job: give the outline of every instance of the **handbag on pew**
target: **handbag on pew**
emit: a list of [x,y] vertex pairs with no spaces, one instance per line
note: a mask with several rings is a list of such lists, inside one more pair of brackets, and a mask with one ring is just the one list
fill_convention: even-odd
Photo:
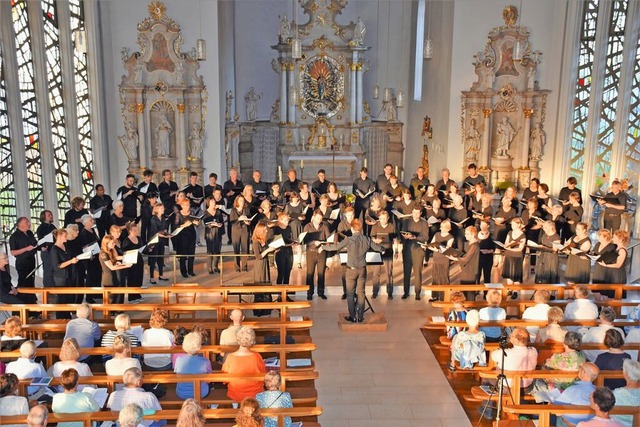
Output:
[[[272,295],[269,293],[258,293],[260,294],[255,294],[254,298],[254,302],[258,303],[261,302],[272,302],[273,300]],[[253,312],[254,316],[258,317],[265,316],[269,316],[271,313],[271,309],[253,309]]]
[[167,393],[167,389],[165,385],[163,384],[158,383],[156,384],[143,384],[142,387],[146,392],[150,392],[155,395],[158,399],[164,397]]

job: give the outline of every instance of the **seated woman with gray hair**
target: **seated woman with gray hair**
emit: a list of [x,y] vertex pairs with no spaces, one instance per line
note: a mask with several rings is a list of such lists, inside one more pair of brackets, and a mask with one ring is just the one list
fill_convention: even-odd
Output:
[[[211,361],[198,354],[202,346],[202,334],[195,332],[191,332],[184,337],[182,347],[186,354],[181,356],[176,360],[174,372],[177,374],[206,374],[212,372]],[[194,398],[194,384],[191,382],[181,382],[177,384],[176,391],[177,396],[182,399]],[[201,397],[204,398],[209,392],[209,385],[205,382],[201,382]]]
[[479,314],[477,310],[469,310],[466,314],[466,322],[468,326],[467,330],[463,330],[457,333],[454,337],[451,346],[451,360],[448,366],[449,371],[456,371],[455,361],[459,361],[461,369],[472,369],[476,362],[480,366],[486,366],[485,337],[485,332],[478,330],[479,318]]
[[[266,391],[257,394],[256,399],[259,403],[261,408],[292,408],[293,405],[290,393],[280,390],[282,379],[280,373],[276,371],[268,371],[264,379],[264,384]],[[278,427],[277,417],[265,417],[265,427]],[[285,427],[291,426],[291,417],[285,417],[284,423]]]
[[121,409],[119,413],[118,420],[120,427],[138,427],[141,423],[143,419],[143,409],[138,405],[133,403],[125,406]]
[[[631,406],[640,407],[640,362],[627,359],[623,363],[623,376],[626,382],[626,386],[614,390],[613,394],[616,400],[617,406]],[[626,426],[631,427],[633,422],[633,416],[629,415],[617,415],[613,417],[616,421],[620,422]]]
[[[250,349],[256,342],[254,329],[247,327],[241,327],[236,334],[236,339],[239,346],[238,350],[227,355],[225,362],[222,367],[222,372],[233,374],[243,374],[247,375],[262,374],[266,373],[266,369],[264,361],[259,353],[254,352]],[[228,389],[227,396],[237,402],[241,402],[248,397],[252,398],[263,389],[262,381],[248,380],[236,380],[228,383]]]

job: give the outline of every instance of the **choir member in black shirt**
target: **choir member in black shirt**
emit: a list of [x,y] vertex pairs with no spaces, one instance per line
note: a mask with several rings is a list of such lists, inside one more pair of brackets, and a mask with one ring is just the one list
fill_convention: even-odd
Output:
[[[82,246],[79,237],[79,231],[80,227],[76,224],[70,224],[65,228],[67,232],[67,240],[65,244],[66,250],[71,257],[76,257],[82,253]],[[68,286],[85,287],[85,274],[84,267],[79,263],[72,266],[69,272],[69,282]],[[87,302],[91,303],[93,300],[91,295],[87,295]],[[78,299],[84,297],[84,295],[79,295]],[[98,286],[101,284],[98,281]]]
[[579,205],[581,206],[583,201],[582,196],[581,190],[577,186],[577,179],[574,177],[569,177],[567,180],[567,186],[563,187],[560,191],[558,198],[561,203],[566,211],[571,205],[570,201],[570,197],[571,193],[575,192],[579,195],[578,200]]
[[80,224],[80,218],[84,215],[88,213],[88,211],[85,207],[85,200],[81,197],[74,197],[71,201],[71,208],[65,213],[64,224],[65,227],[70,224]]
[[[466,241],[463,254],[457,257],[449,256],[451,260],[458,263],[460,267],[460,284],[479,284],[479,276],[480,247],[477,239],[478,233],[477,229],[473,226],[469,226],[465,228],[464,233]],[[465,294],[467,300],[474,301],[475,299],[475,292],[467,292]]]
[[269,187],[267,183],[261,180],[261,172],[258,170],[254,170],[252,174],[252,179],[248,181],[248,185],[252,185],[256,196],[262,200],[264,200],[268,196],[269,192]]
[[524,200],[528,200],[532,198],[537,198],[537,197],[539,193],[539,188],[540,182],[538,178],[532,178],[529,183],[529,187],[524,189],[523,191],[522,198]]
[[416,300],[421,300],[422,276],[422,271],[425,254],[423,247],[417,242],[426,243],[429,237],[429,228],[427,223],[421,216],[421,209],[418,205],[414,205],[412,212],[412,218],[405,224],[406,228],[402,231],[403,241],[403,257],[404,291],[402,299],[405,299],[409,297],[411,281],[411,272],[414,271],[414,278],[415,296]]
[[329,181],[326,180],[326,173],[324,169],[319,169],[317,175],[318,179],[312,183],[312,191],[316,193],[317,196],[327,193]]
[[35,287],[35,281],[36,258],[37,244],[37,240],[31,230],[31,221],[26,217],[20,217],[17,222],[16,231],[10,236],[9,243],[11,254],[15,259],[15,267],[18,274],[18,278],[17,287]]
[[373,282],[373,299],[377,298],[379,292],[382,272],[383,266],[386,271],[387,281],[387,293],[388,299],[393,300],[393,263],[394,255],[397,259],[398,235],[395,228],[389,221],[389,214],[385,211],[380,212],[379,221],[371,227],[370,236],[374,242],[381,245],[385,250],[382,255],[383,265],[370,265]]
[[[451,221],[447,219],[440,224],[440,231],[433,236],[428,249],[433,252],[432,277],[432,285],[446,285],[450,284],[449,265],[449,258],[442,252],[455,246],[455,237],[450,233],[451,229]],[[443,292],[432,292],[432,297],[429,302],[442,300],[444,296]]]
[[253,269],[254,275],[253,274],[254,283],[267,283],[271,284],[270,271],[270,267],[268,258],[268,254],[274,251],[274,248],[269,247],[267,237],[268,232],[267,225],[261,221],[255,228],[252,237],[252,251],[255,257],[255,261]]
[[179,257],[180,271],[184,278],[197,276],[194,272],[194,260],[196,237],[195,227],[200,222],[197,220],[192,220],[190,217],[191,212],[190,207],[190,202],[184,199],[179,205],[180,209],[175,215],[173,219],[173,231],[182,228],[178,235],[173,238],[174,247],[177,255],[187,255]]
[[190,202],[190,208],[192,214],[196,215],[200,209],[204,199],[204,188],[198,182],[198,174],[195,172],[191,172],[189,175],[189,183],[184,190],[185,196]]
[[[521,212],[521,219],[525,227],[525,232],[527,239],[537,243],[539,240],[540,231],[542,228],[542,223],[541,214],[538,208],[537,198],[531,198],[527,200],[527,207]],[[532,261],[532,265],[535,265],[535,261]]]
[[158,188],[156,184],[152,181],[153,175],[153,171],[146,169],[143,173],[143,181],[138,187],[137,192],[137,196],[141,204],[148,198],[150,194],[158,193]]
[[383,211],[386,212],[382,207],[382,203],[379,195],[372,195],[369,208],[365,212],[364,216],[365,220],[365,224],[366,224],[369,230],[374,226],[379,219],[379,217]]
[[[86,260],[82,260],[75,268],[79,270],[79,277],[84,278],[84,282],[79,286],[90,287],[101,287],[101,270],[99,261],[96,257]],[[94,227],[95,221],[91,215],[86,215],[82,217],[82,227],[79,231],[77,239],[77,247],[81,250],[96,243],[100,243],[99,238]],[[81,303],[84,295],[78,295],[75,301],[71,302]],[[87,298],[89,302],[93,302],[93,297],[89,294]],[[74,256],[78,254],[71,254]]]
[[204,186],[204,195],[205,199],[213,197],[213,193],[215,189],[219,189],[222,190],[222,186],[218,184],[217,183],[217,179],[218,177],[216,173],[210,173],[209,176],[209,182],[208,184]]
[[333,209],[342,209],[343,206],[346,200],[345,196],[342,196],[339,191],[336,183],[330,182],[327,193],[326,194],[329,200],[329,206]]
[[472,216],[475,220],[475,225],[478,230],[480,221],[485,220],[490,220],[493,216],[493,211],[492,202],[493,198],[491,194],[483,193],[481,197],[481,203],[479,209],[474,208],[472,211]]
[[0,302],[7,304],[33,304],[37,303],[37,299],[35,295],[31,294],[24,294],[19,292],[18,288],[13,287],[9,267],[9,261],[7,253],[0,253]]
[[[226,206],[229,210],[234,206],[235,199],[242,194],[242,192],[244,185],[242,181],[238,179],[238,170],[235,168],[230,168],[229,173],[229,180],[225,181],[223,185],[223,195],[226,201]],[[227,229],[228,239],[228,243],[231,244],[232,234],[232,225],[229,221]]]
[[[221,254],[222,238],[224,234],[224,217],[223,212],[216,203],[213,198],[208,198],[205,203],[207,207],[202,220],[205,230],[205,238],[208,255],[217,255]],[[220,267],[221,261],[220,257],[211,257],[208,270],[209,274],[220,273]]]
[[360,176],[354,181],[352,190],[355,197],[355,217],[360,218],[362,213],[369,207],[371,197],[375,189],[375,183],[368,176],[368,170],[364,166],[360,171]]
[[304,225],[310,221],[313,211],[316,205],[316,198],[313,192],[309,191],[309,185],[305,182],[300,182],[300,188],[299,195],[301,204],[306,209],[308,205],[307,213],[303,222]]
[[[344,240],[348,237],[352,235],[351,228],[351,223],[355,218],[355,211],[353,207],[349,206],[344,209],[342,218],[339,223],[336,230],[337,236],[337,243],[338,243]],[[343,290],[342,299],[346,299],[347,297],[346,269],[347,269],[346,265],[342,265],[342,282]],[[335,252],[331,251],[327,251],[327,257],[335,256]]]
[[593,248],[593,254],[599,256],[592,273],[592,283],[596,284],[607,283],[608,272],[606,267],[599,263],[598,261],[603,261],[604,257],[607,262],[612,255],[608,254],[616,251],[616,245],[612,241],[612,232],[607,228],[598,230],[597,235],[597,242]]
[[625,211],[628,198],[628,196],[622,189],[622,183],[618,180],[614,180],[611,187],[611,191],[606,194],[605,197],[608,201],[601,199],[597,202],[604,207],[604,228],[611,230],[613,232],[618,230],[621,225],[621,214]]
[[426,192],[422,195],[421,200],[421,204],[426,207],[432,206],[432,203],[434,199],[439,199],[438,194],[436,190],[435,184],[429,184],[427,187]]
[[110,221],[110,211],[112,208],[112,199],[109,195],[105,194],[104,186],[101,184],[96,184],[95,189],[96,195],[92,198],[89,203],[91,211],[94,215],[96,210],[103,208],[97,219],[96,217],[96,224],[99,235],[103,238],[111,224]]
[[390,183],[390,176],[392,175],[393,165],[388,163],[384,166],[384,170],[383,174],[379,175],[376,180],[376,188],[378,193],[385,194],[388,190]]
[[504,253],[504,261],[502,277],[506,280],[508,284],[522,284],[523,276],[524,253],[526,245],[526,236],[524,233],[524,225],[519,217],[511,219],[511,226],[512,230],[508,233],[505,242],[506,249]]
[[[64,229],[54,231],[55,243],[51,249],[51,257],[53,269],[54,283],[55,287],[65,287],[74,286],[71,282],[73,266],[78,263],[78,259],[67,251],[66,246],[68,232]],[[49,303],[68,304],[77,303],[76,296],[71,294],[50,295]],[[59,319],[71,319],[71,312],[57,312],[55,316]],[[53,301],[50,300],[53,296]]]
[[273,229],[274,236],[277,237],[281,236],[286,244],[285,246],[279,248],[275,254],[275,260],[277,267],[277,276],[276,285],[289,284],[291,271],[292,271],[294,258],[293,257],[293,246],[300,246],[296,244],[297,236],[294,238],[292,229],[289,224],[290,218],[286,212],[282,212],[277,215],[278,221],[277,225]]
[[[426,207],[426,216],[427,224],[429,228],[429,239],[436,235],[440,229],[440,225],[447,217],[445,210],[441,208],[441,201],[437,198],[433,200],[432,205]],[[431,251],[427,251],[425,256],[428,261],[431,255]]]
[[318,296],[323,299],[327,299],[325,292],[325,272],[327,255],[326,252],[319,251],[320,242],[326,241],[330,234],[329,229],[323,221],[323,215],[321,211],[317,209],[313,214],[311,222],[304,227],[304,231],[308,233],[305,237],[305,243],[307,244],[306,259],[306,283],[309,287],[307,293],[307,300],[312,300],[315,289],[314,282],[314,276],[317,271],[317,284]]
[[124,204],[122,200],[117,200],[113,202],[113,211],[111,215],[111,220],[112,226],[115,226],[121,230],[122,238],[126,238],[126,224],[134,219],[133,217],[129,217],[124,214]]
[[392,174],[389,179],[389,186],[387,187],[387,191],[383,196],[385,200],[388,204],[388,206],[391,206],[393,202],[401,200],[403,191],[407,190],[406,186],[398,181],[398,177]]
[[480,221],[480,230],[478,234],[479,251],[480,251],[479,257],[478,278],[479,283],[491,283],[492,279],[491,278],[492,270],[493,266],[497,266],[494,261],[495,245],[490,232],[490,223],[488,219]]
[[140,213],[140,236],[144,242],[148,242],[148,240],[153,236],[149,232],[149,226],[151,219],[153,215],[153,208],[157,203],[158,197],[158,193],[149,193],[143,202],[141,206]]
[[[229,222],[231,225],[231,240],[233,248],[235,254],[248,254],[249,248],[249,240],[250,212],[249,208],[246,204],[244,197],[240,196],[235,199],[229,217]],[[240,272],[241,270],[248,271],[247,266],[247,257],[236,257],[236,272]]]
[[448,168],[444,168],[441,172],[441,179],[436,183],[435,188],[441,200],[448,197],[452,185],[457,185],[454,181],[450,179],[450,172]]
[[[140,237],[140,231],[139,226],[135,223],[131,222],[127,224],[127,236],[122,242],[122,248],[123,252],[134,250],[137,252],[137,262],[133,263],[131,267],[125,270],[123,276],[126,276],[126,282],[120,285],[128,287],[140,287],[143,285],[144,269],[144,261],[139,249],[144,246],[143,242]],[[130,303],[134,303],[142,301],[142,295],[138,293],[128,293],[128,300]]]
[[482,184],[486,187],[486,182],[485,177],[479,174],[475,163],[472,163],[467,166],[468,175],[463,181],[464,191],[465,195],[470,195],[474,193],[474,189],[477,184]]
[[281,192],[280,184],[277,182],[271,183],[271,190],[268,198],[272,205],[277,207],[276,210],[284,209],[285,202],[284,197]]
[[121,186],[117,191],[118,198],[124,203],[124,208],[123,212],[126,217],[133,218],[137,217],[137,202],[138,192],[134,185],[135,181],[135,176],[131,174],[127,174],[126,179],[125,185]]
[[167,281],[168,279],[163,277],[164,265],[164,260],[163,256],[165,252],[165,246],[168,246],[168,240],[169,236],[168,229],[168,223],[164,216],[165,212],[165,206],[161,203],[157,203],[153,208],[152,212],[153,216],[150,220],[148,234],[150,239],[153,239],[158,234],[158,242],[150,245],[151,247],[148,259],[150,278],[150,283],[155,284],[157,283],[154,278],[155,269],[157,268],[159,277],[157,278],[162,281]]
[[546,283],[557,283],[559,280],[559,260],[557,248],[552,245],[561,243],[559,234],[557,234],[555,224],[553,221],[548,220],[543,223],[540,239],[540,244],[538,260],[536,261],[535,278],[535,283],[541,284]]
[[515,218],[517,214],[516,209],[512,207],[512,200],[507,197],[504,197],[501,202],[501,206],[498,210],[493,218],[494,222],[493,239],[496,241],[504,242],[509,231],[509,223],[511,219]]
[[[43,286],[46,288],[53,286],[53,272],[50,259],[50,254],[49,250],[54,243],[45,243],[40,246],[41,252],[41,257],[43,272]],[[40,222],[41,222],[36,231],[36,236],[39,241],[57,228],[53,225],[53,213],[49,210],[43,210],[40,215]]]
[[160,195],[160,199],[165,208],[165,213],[169,215],[174,212],[175,198],[179,190],[177,183],[172,180],[172,171],[168,169],[164,169],[162,173],[163,181],[159,184],[158,189]]
[[564,211],[565,225],[562,235],[563,240],[567,240],[575,236],[577,223],[581,223],[584,212],[584,208],[580,205],[581,198],[580,194],[576,192],[569,193],[568,199],[569,203],[563,207]]
[[451,221],[452,229],[451,234],[454,236],[456,248],[461,249],[464,247],[465,237],[465,227],[469,222],[468,210],[463,205],[463,199],[461,195],[455,194],[451,196],[452,198],[453,205],[449,212],[449,218]]
[[424,194],[425,194],[430,183],[429,179],[425,175],[425,171],[423,167],[419,166],[416,171],[416,176],[411,180],[410,185],[410,189],[414,200],[420,200]]
[[297,173],[295,169],[289,169],[287,175],[287,179],[282,184],[281,189],[284,195],[285,199],[289,199],[288,198],[292,192],[299,192],[299,186],[300,182],[297,178]]

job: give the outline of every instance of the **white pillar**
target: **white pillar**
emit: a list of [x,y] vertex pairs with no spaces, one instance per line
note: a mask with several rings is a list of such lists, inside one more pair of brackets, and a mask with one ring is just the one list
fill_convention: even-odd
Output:
[[356,123],[362,123],[363,117],[363,72],[362,67],[363,69],[362,63],[357,63],[356,72],[357,89],[356,100],[357,105],[356,116]]
[[481,164],[480,167],[485,168],[489,167],[490,151],[490,118],[492,110],[488,108],[483,109],[484,121],[484,125],[482,137],[482,143],[480,155],[480,160]]
[[529,108],[525,108],[523,111],[525,119],[524,120],[523,135],[521,156],[520,163],[520,167],[523,169],[527,169],[529,165],[529,151],[530,139],[531,117],[533,113],[533,109]]
[[287,95],[288,112],[287,123],[295,123],[296,121],[295,112],[296,106],[292,103],[290,98],[292,89],[295,90],[295,85],[294,70],[295,64],[290,62],[287,66],[288,97]]
[[138,146],[139,152],[138,154],[139,164],[141,168],[146,168],[152,166],[147,163],[146,143],[147,139],[144,112],[145,111],[144,98],[141,90],[137,90],[136,95],[136,117],[138,132]]
[[[356,77],[356,73],[357,63],[353,62],[350,67],[350,79],[349,83],[350,87],[350,97],[349,95],[350,103],[350,115],[349,121],[351,124],[355,124],[357,120],[357,116],[356,111],[357,107],[356,102],[356,84],[357,86]],[[354,58],[357,58],[357,54],[358,53],[354,52]]]
[[287,121],[288,101],[289,103],[288,94],[286,64],[281,62],[280,81],[280,123],[286,123]]

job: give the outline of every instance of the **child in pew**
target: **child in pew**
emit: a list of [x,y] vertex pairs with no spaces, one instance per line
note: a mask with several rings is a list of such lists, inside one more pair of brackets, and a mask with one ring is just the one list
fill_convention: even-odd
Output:
[[[447,321],[465,321],[467,314],[467,310],[464,306],[466,299],[464,293],[457,291],[452,293],[450,297],[451,301],[454,305],[452,309],[449,313],[447,317]],[[454,337],[459,331],[459,327],[452,326],[447,328],[447,337],[452,341]]]
[[[487,293],[485,298],[489,306],[479,310],[479,317],[481,321],[497,321],[506,319],[506,310],[500,306],[502,299],[502,295],[500,291],[496,289],[490,289]],[[483,331],[486,337],[486,342],[498,342],[501,332],[501,327],[483,327],[479,329]]]
[[471,310],[466,313],[466,321],[468,326],[468,330],[463,330],[454,336],[451,346],[451,360],[447,368],[452,372],[456,370],[455,361],[459,361],[461,369],[472,369],[476,362],[480,366],[486,366],[485,338],[485,334],[478,329],[479,318],[479,314],[477,310]]

